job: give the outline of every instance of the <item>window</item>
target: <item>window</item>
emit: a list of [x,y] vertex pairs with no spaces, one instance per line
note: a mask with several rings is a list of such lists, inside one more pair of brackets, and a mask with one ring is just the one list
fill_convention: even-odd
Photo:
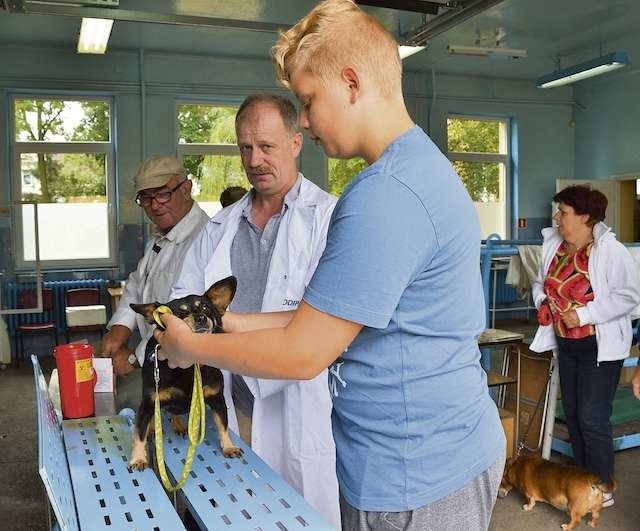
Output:
[[219,198],[222,191],[229,186],[242,186],[247,189],[251,187],[242,166],[237,144],[235,129],[235,117],[238,106],[186,103],[177,105],[178,158],[182,160],[189,176],[194,182],[193,195],[205,211],[212,217],[221,207]]
[[[14,202],[22,202],[22,207],[17,210],[17,226],[16,243],[18,267],[33,267],[36,257],[36,233],[38,237],[39,258],[45,267],[67,267],[112,265],[115,253],[115,218],[110,204],[114,191],[114,145],[111,127],[111,100],[102,98],[60,99],[22,96],[11,97],[12,112],[13,196]],[[37,233],[35,222],[37,215]]]
[[329,192],[336,196],[340,196],[346,187],[356,175],[362,171],[367,165],[364,159],[359,158],[349,159],[350,160],[329,159],[328,164],[328,170]]
[[494,232],[503,238],[507,238],[509,229],[507,222],[507,192],[509,168],[509,129],[507,120],[450,116],[447,120],[448,151],[449,157],[467,189],[476,207],[480,220],[483,239]]

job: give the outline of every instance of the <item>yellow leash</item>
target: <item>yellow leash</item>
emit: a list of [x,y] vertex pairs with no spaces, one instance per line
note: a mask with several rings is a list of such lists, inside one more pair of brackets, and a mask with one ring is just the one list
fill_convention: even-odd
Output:
[[[156,461],[162,484],[168,492],[175,492],[183,487],[191,469],[196,447],[201,444],[204,438],[206,422],[205,407],[200,367],[198,363],[194,364],[194,381],[188,423],[188,429],[189,445],[187,455],[180,479],[176,485],[172,485],[166,471],[164,458],[162,422],[160,410],[158,352],[160,346],[156,345],[154,356],[154,369],[155,391],[154,416]],[[159,326],[164,327],[160,314],[173,312],[166,306],[161,305],[152,314]]]

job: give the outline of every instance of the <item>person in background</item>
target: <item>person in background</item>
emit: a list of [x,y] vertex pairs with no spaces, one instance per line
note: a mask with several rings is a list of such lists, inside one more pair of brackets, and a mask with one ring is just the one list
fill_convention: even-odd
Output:
[[[207,215],[191,197],[192,182],[187,178],[185,169],[177,159],[167,156],[153,155],[138,168],[133,180],[136,193],[135,201],[144,211],[148,219],[155,226],[155,233],[148,243],[135,271],[131,272],[126,282],[117,309],[107,325],[109,331],[102,339],[102,356],[112,358],[115,373],[120,376],[127,375],[144,362],[144,349],[153,329],[142,317],[131,309],[129,304],[156,301],[168,301],[170,290],[179,272],[188,247],[209,219]],[[137,326],[141,339],[132,355],[126,348],[130,338]]]
[[[613,232],[603,222],[606,213],[607,199],[601,192],[584,186],[570,186],[557,193],[552,200],[559,204],[554,217],[557,227],[542,229],[543,243],[541,268],[532,290],[540,324],[530,348],[537,353],[558,348],[559,375],[563,406],[576,464],[596,474],[609,485],[614,477],[614,454],[612,428],[610,420],[613,402],[624,359],[628,357],[632,339],[631,315],[640,303],[640,294],[634,261],[625,246],[617,241]],[[603,506],[608,507],[614,504],[613,492],[606,492]]]
[[[302,144],[296,109],[287,98],[271,94],[256,94],[248,97],[241,105],[236,116],[236,130],[241,159],[252,189],[244,198],[214,216],[188,252],[181,272],[172,291],[171,298],[202,292],[215,281],[232,274],[238,278],[238,288],[229,309],[235,312],[278,312],[296,307],[324,249],[328,224],[336,199],[298,173],[296,163]],[[240,432],[250,441],[253,450],[335,526],[340,526],[337,479],[335,473],[335,449],[331,429],[331,402],[325,370],[309,381],[252,378],[234,375],[232,382],[225,373],[225,394],[228,405],[236,403],[229,412],[230,428],[237,432],[236,411],[243,428]]]
[[241,186],[232,186],[225,188],[221,194],[219,200],[222,207],[224,208],[231,205],[241,199],[247,192],[245,188]]
[[238,373],[264,378],[314,379],[330,365],[330,387],[333,397],[333,430],[336,446],[342,525],[343,530],[487,530],[504,468],[506,443],[497,408],[490,396],[476,340],[485,327],[485,308],[479,267],[481,234],[479,220],[470,197],[449,161],[408,114],[402,92],[402,66],[397,43],[387,30],[350,0],[329,0],[318,4],[307,16],[281,35],[273,51],[278,79],[291,89],[300,103],[300,124],[329,157],[347,159],[361,156],[369,165],[346,187],[333,212],[324,253],[296,311],[255,314],[226,313],[222,326],[229,333],[197,336],[171,315],[164,318],[167,330],[154,332],[170,365],[189,366],[196,360]]

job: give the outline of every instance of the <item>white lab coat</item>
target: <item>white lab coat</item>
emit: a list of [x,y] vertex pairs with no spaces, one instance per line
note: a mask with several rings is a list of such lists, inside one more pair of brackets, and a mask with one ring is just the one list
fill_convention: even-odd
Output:
[[[144,363],[144,353],[147,341],[151,337],[154,327],[148,324],[141,315],[133,311],[130,307],[130,303],[166,302],[170,300],[169,293],[180,271],[186,253],[192,243],[209,220],[208,216],[195,201],[189,212],[166,234],[156,233],[149,241],[135,271],[131,272],[127,280],[117,309],[107,325],[108,329],[117,324],[125,326],[133,331],[137,325],[142,341],[136,346],[136,355],[140,364]],[[153,253],[152,248],[157,243],[162,249],[155,257],[149,268],[149,262]]]
[[[244,377],[254,397],[252,424],[252,449],[336,527],[340,529],[338,489],[335,467],[335,451],[330,418],[332,408],[326,370],[310,381],[279,380]],[[296,308],[323,252],[331,213],[335,205],[336,199],[303,177],[299,195],[294,205],[285,211],[279,227],[268,274],[262,307],[263,312],[292,310]],[[242,212],[252,198],[248,193],[244,198],[218,213],[207,225],[189,250],[184,262],[182,271],[171,293],[171,299],[192,293],[202,293],[213,283],[231,274],[231,246],[239,225]],[[238,432],[237,420],[231,396],[231,374],[224,370],[225,392],[231,429]]]

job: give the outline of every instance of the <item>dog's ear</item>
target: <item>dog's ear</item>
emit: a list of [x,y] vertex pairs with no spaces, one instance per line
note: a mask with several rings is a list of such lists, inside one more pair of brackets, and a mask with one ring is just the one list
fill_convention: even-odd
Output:
[[229,276],[215,283],[206,291],[206,295],[220,314],[221,315],[224,313],[234,297],[237,285],[237,279],[233,276]]
[[144,317],[146,322],[150,324],[156,324],[153,315],[154,310],[160,306],[160,303],[133,304],[133,303],[129,305],[135,312],[140,314]]

